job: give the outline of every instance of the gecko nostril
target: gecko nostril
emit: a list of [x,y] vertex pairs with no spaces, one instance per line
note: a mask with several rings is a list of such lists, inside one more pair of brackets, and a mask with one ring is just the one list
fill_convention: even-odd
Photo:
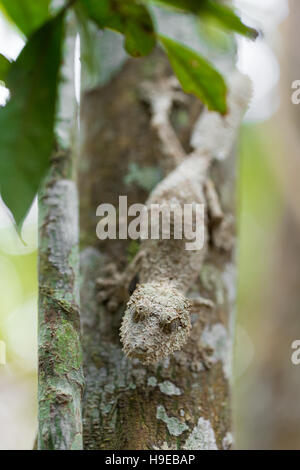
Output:
[[133,321],[136,323],[145,319],[145,313],[144,313],[142,308],[140,307],[139,307],[134,311],[133,316]]
[[170,334],[174,332],[179,328],[180,324],[180,320],[179,319],[175,319],[172,321],[161,321],[159,325],[163,332],[167,334]]
[[132,356],[133,356],[139,359],[143,358],[147,352],[147,349],[145,347],[139,346],[135,348],[134,348],[132,352]]

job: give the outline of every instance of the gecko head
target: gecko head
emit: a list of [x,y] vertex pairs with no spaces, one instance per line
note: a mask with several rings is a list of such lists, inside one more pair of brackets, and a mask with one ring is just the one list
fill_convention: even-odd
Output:
[[138,285],[131,297],[128,303],[122,322],[121,329],[121,339],[125,354],[130,358],[137,358],[146,364],[154,363],[169,356],[173,351],[181,349],[186,342],[190,332],[191,327],[190,316],[190,304],[183,294],[168,282],[152,282]]

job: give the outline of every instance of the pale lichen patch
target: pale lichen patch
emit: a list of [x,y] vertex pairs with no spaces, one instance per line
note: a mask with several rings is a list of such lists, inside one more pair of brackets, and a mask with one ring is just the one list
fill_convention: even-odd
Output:
[[130,382],[128,386],[130,388],[128,389],[135,390],[136,389],[136,385],[132,382]]
[[213,327],[206,326],[202,334],[201,338],[201,342],[203,346],[211,348],[213,352],[209,357],[210,362],[213,364],[221,361],[223,365],[223,371],[226,378],[230,378],[230,372],[229,355],[230,347],[228,335],[227,331],[223,324],[218,323],[211,326]]
[[231,449],[234,442],[232,434],[229,432],[227,432],[223,439],[222,444],[222,446],[224,450],[229,450]]
[[164,381],[158,385],[161,392],[165,394],[170,396],[175,395],[181,395],[181,390],[172,383],[173,382],[168,381]]
[[163,442],[160,447],[154,445],[153,448],[153,450],[177,450],[177,447],[174,445],[170,445],[166,442]]
[[71,445],[71,450],[82,450],[82,435],[81,433],[77,433],[74,437],[73,441]]
[[157,383],[157,379],[153,376],[152,376],[150,377],[149,377],[147,381],[147,385],[151,387],[156,387]]
[[141,188],[149,192],[160,182],[163,176],[160,167],[145,167],[141,168],[135,163],[130,163],[128,168],[128,172],[123,179],[125,184],[128,186],[135,184]]
[[178,436],[182,434],[184,431],[188,430],[188,426],[175,417],[169,417],[166,412],[164,406],[160,405],[157,408],[156,418],[163,421],[167,426],[169,433],[174,436]]
[[210,422],[201,417],[198,421],[197,425],[194,428],[192,432],[186,441],[183,447],[184,450],[218,450],[216,443],[215,434]]
[[104,388],[106,392],[113,394],[111,393],[113,393],[115,389],[115,385],[111,383],[107,384],[106,384]]
[[101,403],[99,407],[102,413],[107,414],[111,411],[112,407],[112,404],[110,403],[104,404],[106,403]]

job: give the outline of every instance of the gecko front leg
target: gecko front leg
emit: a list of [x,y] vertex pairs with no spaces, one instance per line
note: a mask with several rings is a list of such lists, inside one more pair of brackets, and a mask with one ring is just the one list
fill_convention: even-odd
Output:
[[114,263],[109,263],[104,270],[105,277],[96,279],[96,282],[99,292],[97,297],[99,302],[106,303],[107,309],[111,312],[115,312],[119,306],[127,302],[129,295],[129,291],[130,285],[135,276],[138,272],[142,259],[145,254],[144,250],[141,249],[132,261],[121,274]]
[[204,307],[207,308],[211,309],[214,308],[214,302],[209,299],[199,296],[198,296],[194,298],[189,298],[190,303],[191,301],[192,308],[193,310],[198,311]]
[[219,197],[213,182],[209,177],[204,184],[205,195],[207,204],[210,221],[212,237],[212,241],[215,247],[219,249],[227,252],[231,251],[233,245],[234,237],[234,222],[232,216],[225,214],[222,209]]

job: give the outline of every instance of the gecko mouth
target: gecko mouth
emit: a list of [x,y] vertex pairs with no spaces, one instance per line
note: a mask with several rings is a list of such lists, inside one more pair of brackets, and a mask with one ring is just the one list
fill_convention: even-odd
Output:
[[126,355],[129,359],[138,359],[142,363],[146,365],[150,365],[156,363],[160,358],[159,354],[157,353],[153,350],[150,351],[146,349],[142,348],[135,348],[133,349],[124,345],[123,344],[123,348]]
[[137,346],[133,346],[131,342],[123,337],[122,341],[123,345],[123,349],[127,357],[131,359],[137,359],[143,363],[143,364],[148,365],[156,363],[160,360],[165,358],[172,350],[171,345],[164,343],[164,347],[163,350],[160,346],[162,341],[154,342],[154,341],[149,345],[140,344]]
[[[156,363],[160,358],[158,354],[157,355],[152,351],[150,355],[149,351],[141,349],[142,348],[137,348],[135,349],[131,349],[127,351],[126,355],[131,359],[137,359],[143,363],[143,364],[148,365]],[[124,351],[126,352],[125,349],[124,347]]]
[[144,360],[147,355],[147,350],[146,348],[138,347],[130,350],[128,350],[128,357],[140,359],[138,360]]

